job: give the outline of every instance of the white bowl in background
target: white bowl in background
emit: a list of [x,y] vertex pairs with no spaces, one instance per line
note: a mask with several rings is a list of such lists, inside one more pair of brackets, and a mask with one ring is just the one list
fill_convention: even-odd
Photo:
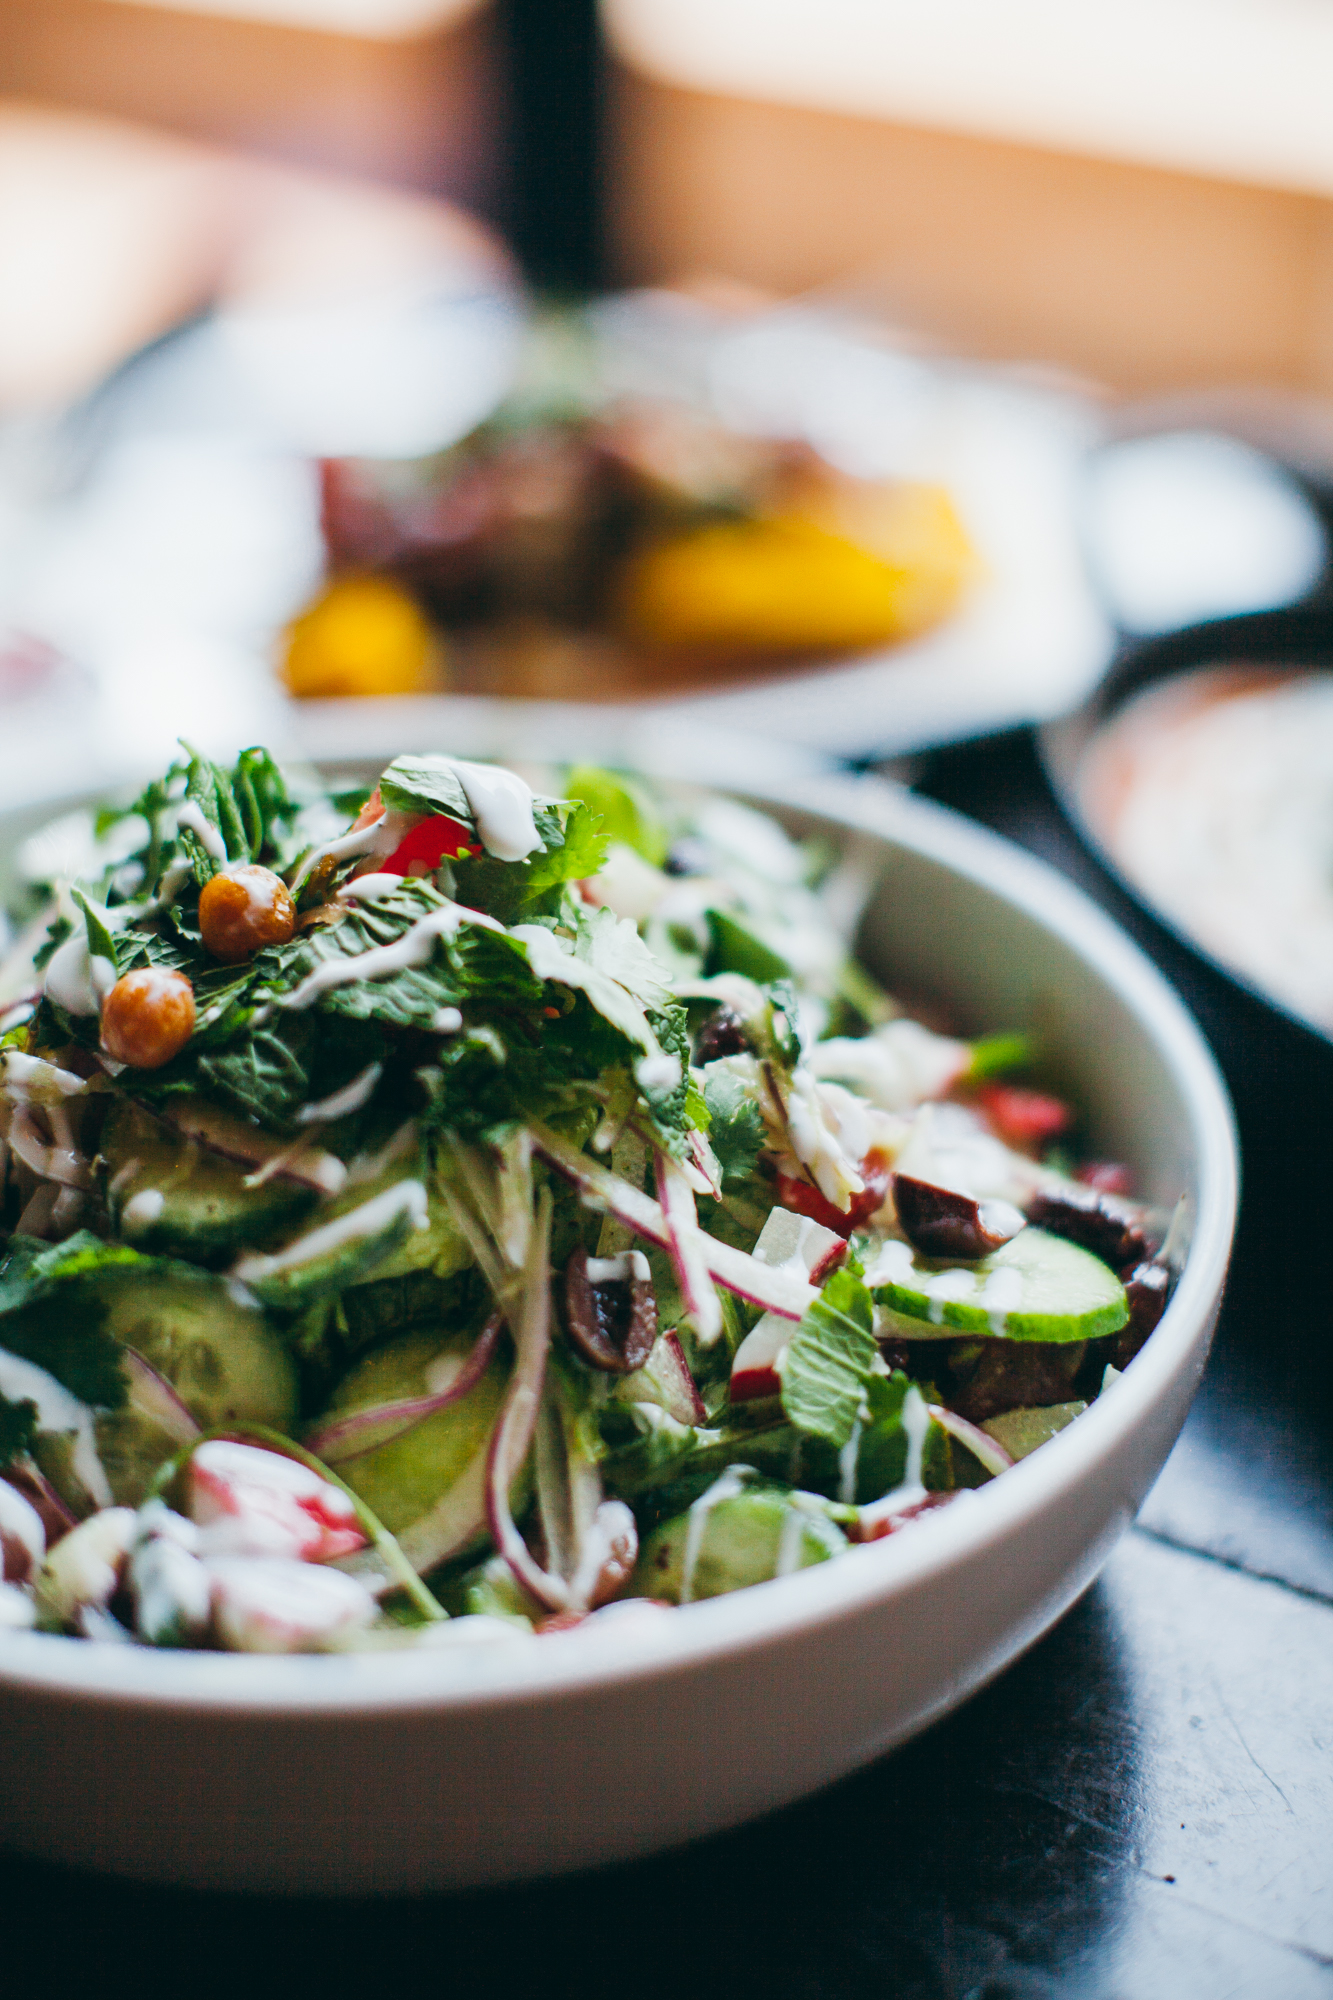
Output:
[[[1129,1161],[1145,1194],[1167,1205],[1189,1195],[1194,1238],[1176,1295],[1141,1355],[1082,1419],[993,1484],[903,1533],[790,1577],[664,1615],[535,1641],[386,1655],[279,1659],[96,1646],[41,1634],[0,1635],[0,1841],[27,1854],[142,1879],[220,1889],[334,1892],[426,1891],[550,1873],[635,1857],[736,1824],[823,1786],[901,1742],[965,1699],[1039,1637],[1089,1585],[1134,1514],[1177,1436],[1204,1364],[1223,1286],[1235,1213],[1238,1168],[1230,1109],[1209,1052],[1177,997],[1120,930],[1051,870],[963,819],[869,779],[799,775],[737,768],[736,790],[798,831],[857,845],[877,883],[861,930],[862,957],[890,985],[941,1002],[962,1029],[1037,1026],[1060,1078],[1084,1108],[1095,1153]],[[350,704],[342,766],[378,748]],[[488,746],[498,754],[529,755],[540,746],[498,733]],[[32,822],[0,826],[1,852]],[[448,747],[475,754],[482,745],[450,735]],[[583,754],[613,755],[605,736]]]

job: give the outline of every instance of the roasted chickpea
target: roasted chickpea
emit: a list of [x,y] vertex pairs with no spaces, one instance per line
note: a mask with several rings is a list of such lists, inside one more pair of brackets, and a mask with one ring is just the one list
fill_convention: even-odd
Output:
[[116,981],[103,1006],[101,1026],[103,1048],[112,1058],[135,1069],[155,1069],[167,1063],[184,1047],[194,1029],[196,1014],[194,995],[189,980],[180,972],[152,965],[129,972]]
[[229,964],[247,960],[263,947],[287,943],[295,930],[296,912],[290,892],[281,878],[267,867],[251,864],[232,867],[210,879],[201,893],[198,910],[200,928],[205,946],[214,956]]

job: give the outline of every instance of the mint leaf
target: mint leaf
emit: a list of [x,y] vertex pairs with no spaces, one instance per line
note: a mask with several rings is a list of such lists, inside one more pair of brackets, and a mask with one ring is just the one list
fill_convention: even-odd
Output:
[[451,761],[443,756],[404,756],[394,760],[380,778],[380,793],[384,806],[391,810],[449,816],[471,828],[475,828],[475,820],[466,791]]
[[820,1296],[803,1317],[783,1360],[781,1398],[784,1410],[795,1428],[840,1448],[848,1441],[858,1417],[877,1352],[872,1330],[873,1310],[870,1293],[857,1275],[844,1267],[834,1272],[824,1286]]
[[454,862],[457,899],[508,924],[526,915],[556,915],[561,913],[561,891],[565,884],[595,875],[603,865],[607,846],[595,814],[578,804],[563,822],[557,806],[539,801],[534,808],[534,821],[544,848],[518,863],[507,863],[483,854]]
[[572,800],[581,801],[599,823],[604,840],[627,845],[654,866],[661,866],[668,852],[668,831],[649,794],[628,777],[593,765],[580,765],[571,770],[565,783],[565,794]]

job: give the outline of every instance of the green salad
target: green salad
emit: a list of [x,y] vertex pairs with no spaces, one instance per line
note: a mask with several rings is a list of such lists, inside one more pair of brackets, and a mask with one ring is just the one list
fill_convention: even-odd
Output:
[[646,1618],[842,1556],[967,1498],[1075,1420],[1140,1347],[1167,1303],[1174,1261],[1164,1228],[1114,1163],[1079,1163],[1077,1111],[1041,1085],[1040,1051],[1006,1023],[978,1042],[912,1019],[851,956],[864,862],[790,839],[776,821],[725,797],[670,792],[594,766],[520,774],[441,755],[402,755],[369,788],[332,789],[252,748],[228,768],[189,751],[130,805],[38,835],[19,857],[27,888],[0,980],[0,1625],[118,1643],[286,1652],[528,1640],[606,1619]]

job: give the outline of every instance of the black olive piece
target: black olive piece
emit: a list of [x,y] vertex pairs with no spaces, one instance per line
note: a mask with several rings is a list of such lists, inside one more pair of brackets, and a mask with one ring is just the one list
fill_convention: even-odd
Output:
[[1149,1228],[1147,1210],[1139,1203],[1090,1187],[1074,1186],[1036,1191],[1026,1206],[1027,1221],[1091,1251],[1119,1273],[1151,1258],[1158,1245]]
[[648,1279],[607,1280],[594,1285],[589,1277],[587,1251],[581,1247],[570,1256],[565,1275],[565,1299],[567,1327],[571,1341],[584,1360],[602,1371],[622,1374],[631,1372],[644,1365],[657,1339],[657,1307],[651,1283]]
[[744,1020],[733,1008],[723,1005],[707,1018],[700,1029],[695,1044],[695,1063],[701,1065],[723,1057],[743,1053],[747,1047]]
[[997,1250],[1014,1237],[1025,1224],[1022,1214],[1005,1201],[979,1200],[963,1192],[905,1174],[893,1174],[893,1196],[899,1224],[914,1247],[926,1256],[975,1261]]

